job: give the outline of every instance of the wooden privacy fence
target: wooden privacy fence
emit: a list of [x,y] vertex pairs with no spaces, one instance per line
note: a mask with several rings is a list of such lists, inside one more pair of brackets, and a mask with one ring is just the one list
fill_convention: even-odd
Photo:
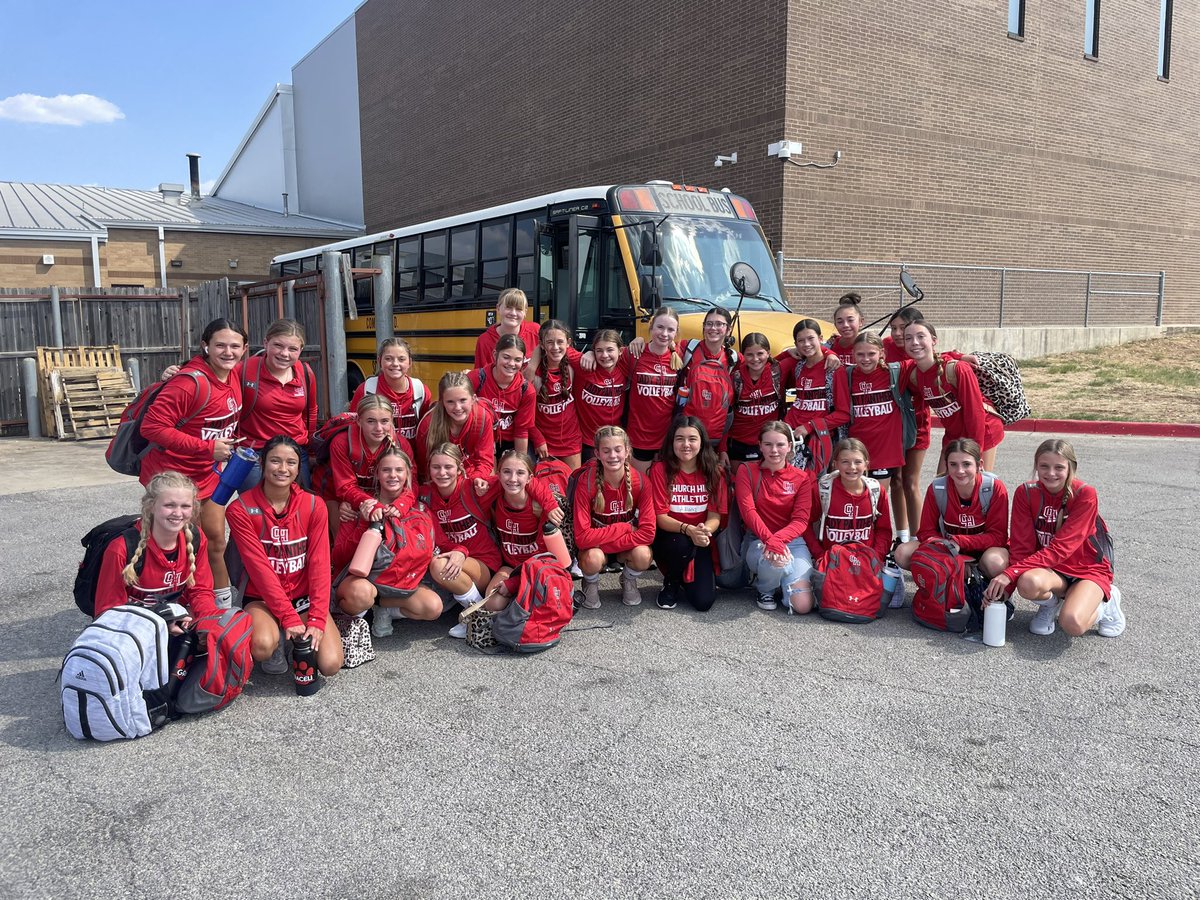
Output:
[[38,347],[118,346],[126,364],[132,357],[138,359],[143,385],[153,381],[167,365],[182,361],[196,352],[203,327],[214,318],[229,315],[229,286],[226,278],[192,288],[172,289],[110,289],[90,288],[0,289],[0,433],[17,434],[26,433],[25,404],[19,360],[36,357]]

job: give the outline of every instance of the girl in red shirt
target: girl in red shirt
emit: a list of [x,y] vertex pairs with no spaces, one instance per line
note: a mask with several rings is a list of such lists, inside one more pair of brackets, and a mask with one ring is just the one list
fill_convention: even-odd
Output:
[[710,308],[703,318],[703,341],[686,341],[683,382],[689,389],[684,409],[688,414],[700,419],[715,448],[724,442],[729,411],[734,399],[732,373],[739,360],[738,354],[726,346],[732,323],[731,313],[725,308]]
[[540,329],[540,350],[532,380],[533,387],[536,391],[535,418],[536,427],[546,442],[545,454],[563,460],[572,471],[580,466],[583,440],[573,390],[574,381],[579,378],[579,369],[568,357],[573,352],[567,327],[559,320],[549,320]]
[[670,307],[660,306],[652,315],[649,330],[651,340],[637,357],[633,357],[628,347],[622,354],[630,373],[628,432],[633,450],[632,466],[642,474],[646,473],[659,450],[675,413],[677,373],[683,365],[680,357],[672,350],[679,325],[679,315]]
[[506,607],[511,598],[512,583],[507,583],[511,575],[530,557],[547,551],[543,530],[548,521],[561,526],[563,514],[549,488],[533,476],[534,465],[528,455],[514,450],[507,450],[498,458],[498,475],[490,477],[487,489],[479,498],[478,505],[482,515],[490,518],[499,539],[503,563],[488,583],[486,608],[499,610]]
[[536,403],[534,390],[522,374],[528,350],[521,338],[514,335],[503,335],[497,343],[492,367],[475,369],[468,376],[477,399],[488,405],[495,421],[495,441],[499,449],[515,449],[521,453],[528,453],[530,430],[534,425]]
[[189,618],[173,624],[172,631],[177,633],[189,626],[191,618],[217,613],[206,552],[206,541],[202,532],[196,537],[198,508],[195,485],[186,476],[169,471],[160,473],[150,479],[141,501],[141,520],[134,525],[141,536],[132,557],[128,557],[125,539],[113,539],[105,549],[95,593],[95,617],[118,605],[129,604],[152,607],[167,600],[179,603],[189,611]]
[[[975,562],[983,575],[989,579],[1001,573],[1009,564],[1008,540],[1009,498],[1005,486],[999,479],[993,477],[988,509],[984,513],[981,495],[984,479],[979,445],[971,439],[957,439],[947,446],[947,476],[936,479],[927,490],[917,539],[898,545],[894,552],[896,563],[905,569],[909,568],[912,555],[921,542],[947,538],[957,544],[962,554]],[[939,512],[938,493],[944,497],[945,515]]]
[[330,501],[329,519],[331,531],[336,535],[341,523],[354,521],[358,516],[367,514],[378,502],[374,496],[376,466],[382,454],[394,443],[407,453],[410,449],[407,441],[395,434],[391,402],[380,394],[365,396],[356,407],[357,422],[332,439],[329,449],[329,465],[332,496],[325,497]]
[[[829,461],[823,458],[826,452],[832,453],[832,448],[824,446],[824,441],[835,443],[837,428],[849,420],[848,412],[836,406],[833,385],[838,373],[826,365],[825,349],[821,342],[821,325],[813,319],[803,319],[796,326],[796,346],[802,356],[793,373],[796,399],[784,420],[794,431],[798,440],[802,441],[802,458],[796,464],[819,475],[826,470]],[[812,441],[806,439],[811,435],[816,435]]]
[[284,652],[285,641],[308,637],[317,656],[318,670],[328,678],[342,667],[343,653],[340,634],[329,616],[330,572],[328,517],[324,503],[297,484],[302,449],[292,438],[280,435],[267,442],[261,454],[265,476],[260,484],[243,493],[230,505],[228,516],[231,535],[247,575],[242,604],[252,621],[251,653],[266,674],[284,674],[288,667]]
[[[503,565],[500,551],[481,516],[466,469],[461,449],[455,443],[445,442],[435,447],[430,455],[428,464],[430,483],[421,488],[418,496],[422,504],[428,508],[433,521],[435,540],[438,550],[430,565],[430,574],[436,584],[452,592],[455,600],[465,608],[480,600],[492,576]],[[459,622],[450,631],[450,636],[459,639],[466,638],[466,626]]]
[[517,288],[508,288],[501,292],[497,301],[496,312],[497,322],[485,330],[476,343],[474,362],[474,368],[481,369],[493,364],[497,345],[502,336],[509,335],[520,337],[526,347],[536,347],[539,341],[540,326],[535,322],[527,321],[525,317],[528,307],[528,301],[524,292]]
[[904,334],[906,350],[915,365],[910,377],[910,385],[916,407],[929,409],[943,423],[944,435],[938,469],[939,475],[945,472],[945,449],[951,440],[964,437],[972,438],[983,447],[983,467],[990,472],[994,469],[996,449],[1005,436],[1003,422],[984,401],[972,367],[956,361],[943,361],[936,353],[937,335],[933,325],[922,320],[907,324]]
[[[926,451],[929,447],[931,426],[929,409],[925,408],[914,409],[917,436],[913,445],[905,451],[904,462],[898,474],[902,490],[892,492],[890,498],[897,531],[897,540],[902,543],[909,541],[912,533],[920,520],[922,512],[920,486],[920,477]],[[909,307],[898,311],[889,322],[890,335],[883,339],[885,362],[905,364],[911,362],[904,346],[904,329],[908,323],[923,320],[923,314],[917,309]],[[911,389],[911,380],[905,374],[904,383]]]
[[840,297],[833,319],[838,335],[831,338],[827,345],[837,355],[843,366],[855,365],[854,344],[865,321],[860,305],[863,298],[856,292],[849,292]]
[[495,425],[489,407],[477,400],[471,381],[465,373],[447,372],[440,378],[438,399],[430,412],[419,423],[415,446],[418,471],[429,472],[429,460],[433,449],[447,442],[455,444],[461,450],[467,477],[481,490],[486,486],[485,479],[494,473],[495,451]]
[[[263,352],[242,362],[239,376],[243,394],[243,407],[240,415],[239,432],[247,445],[258,452],[276,435],[285,435],[293,439],[300,448],[300,468],[298,483],[307,489],[311,488],[311,472],[306,448],[310,435],[317,430],[318,406],[315,376],[308,364],[299,360],[305,344],[305,330],[296,320],[281,319],[272,323],[265,332]],[[262,476],[261,455],[239,490],[245,492],[258,484]]]
[[653,557],[663,575],[663,587],[657,599],[658,608],[675,609],[681,592],[697,611],[708,611],[714,602],[715,550],[714,538],[728,509],[726,482],[702,424],[696,417],[683,415],[675,418],[669,427],[657,462],[651,467],[648,478],[656,512],[656,535],[652,547]]
[[741,462],[760,459],[759,442],[763,425],[771,421],[781,419],[784,411],[783,378],[780,363],[771,357],[769,340],[763,334],[754,332],[746,335],[742,340],[740,361],[733,375],[734,390],[731,425],[720,446],[720,461],[723,467],[729,468],[730,462]]
[[595,457],[595,435],[601,427],[619,425],[623,419],[630,380],[630,358],[621,353],[623,344],[619,333],[611,328],[596,332],[592,340],[592,352],[596,364],[594,370],[583,368],[575,373],[573,386],[582,441],[581,461],[586,462]]
[[590,609],[600,608],[599,575],[607,564],[617,562],[625,564],[620,581],[623,603],[629,606],[640,605],[641,597],[638,579],[649,568],[652,558],[650,545],[656,532],[655,514],[650,490],[639,473],[630,466],[631,447],[626,432],[618,426],[608,425],[597,430],[595,439],[597,458],[585,465],[576,480],[573,508],[574,513],[573,530],[580,570],[583,574],[583,607]]
[[364,578],[344,572],[335,585],[336,604],[346,616],[362,616],[373,607],[372,633],[378,638],[392,634],[392,620],[397,617],[425,621],[436,620],[444,612],[441,597],[423,582],[435,550],[432,519],[419,503],[411,489],[412,463],[404,451],[389,442],[377,461],[376,474],[379,490],[376,505],[359,516],[352,525],[340,529],[332,551],[333,568],[342,573],[351,560],[363,534],[372,522],[380,522],[387,518],[405,520],[401,530],[385,529],[385,539],[395,555],[393,563],[379,574]]
[[794,440],[790,427],[779,421],[768,421],[760,427],[759,447],[761,460],[748,462],[739,468],[736,477],[735,494],[745,533],[742,550],[747,569],[755,576],[759,607],[765,610],[776,610],[775,591],[781,588],[784,603],[792,614],[804,614],[812,611],[813,599],[811,584],[812,558],[805,540],[805,533],[809,530],[813,488],[813,475],[789,464],[788,459]]
[[1026,482],[1016,489],[1013,501],[1009,543],[1011,561],[1006,569],[994,577],[985,592],[985,603],[1000,601],[1015,591],[1040,606],[1029,626],[1033,633],[1043,635],[1054,633],[1056,617],[1068,634],[1079,637],[1095,626],[1102,637],[1118,637],[1126,627],[1119,588],[1113,583],[1113,568],[1096,539],[1100,518],[1096,489],[1076,478],[1077,458],[1072,445],[1065,440],[1051,439],[1040,444],[1035,454],[1035,481]]
[[207,554],[219,606],[227,609],[231,602],[228,573],[223,559],[226,545],[225,507],[208,501],[220,478],[213,465],[229,461],[240,440],[236,435],[242,403],[242,385],[234,373],[246,350],[247,336],[243,329],[225,318],[210,322],[201,336],[201,353],[183,366],[177,375],[168,380],[147,411],[139,431],[152,447],[142,460],[139,478],[144,486],[161,471],[177,471],[193,480],[201,501],[200,522],[207,539]]
[[418,379],[409,374],[412,363],[412,356],[409,344],[401,338],[388,338],[380,344],[377,357],[376,374],[357,387],[350,403],[350,408],[357,408],[357,404],[368,394],[378,394],[387,398],[392,404],[396,432],[410,442],[415,441],[418,422],[429,401],[427,387]]
[[818,485],[829,485],[829,509],[822,508],[819,498],[813,515],[817,526],[805,535],[814,560],[818,559],[835,544],[857,543],[874,552],[881,563],[886,557],[892,543],[892,529],[887,495],[880,490],[877,504],[873,507],[870,484],[875,480],[868,477],[870,457],[864,444],[855,438],[841,440],[834,449],[834,471],[819,479]]

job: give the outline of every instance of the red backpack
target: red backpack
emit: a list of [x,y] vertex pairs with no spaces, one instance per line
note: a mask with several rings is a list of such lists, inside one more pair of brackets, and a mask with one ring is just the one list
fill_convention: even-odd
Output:
[[[140,428],[145,416],[154,400],[166,384],[166,380],[152,384],[138,394],[135,398],[121,413],[116,431],[105,452],[106,461],[111,468],[118,473],[135,476],[140,475],[141,461],[153,446],[141,435]],[[198,402],[188,415],[177,421],[176,428],[180,428],[205,409],[211,396],[211,384],[201,373],[186,368],[172,377],[192,377],[196,383],[196,398]]]
[[309,450],[310,455],[313,492],[327,500],[335,500],[330,462],[330,449],[334,438],[341,433],[348,433],[351,461],[356,470],[365,461],[367,451],[361,440],[357,441],[357,454],[356,451],[357,415],[353,412],[345,412],[330,418],[311,435]]
[[872,621],[883,616],[888,598],[884,595],[881,575],[883,566],[873,549],[862,543],[833,544],[817,563],[814,581],[819,603],[819,615],[831,620],[847,623],[863,623]]
[[[695,356],[702,343],[698,340],[687,341],[683,356],[683,366],[678,377],[678,385],[688,385],[690,391],[684,413],[695,416],[704,423],[711,439],[719,439],[735,400],[734,386],[730,370],[721,359],[711,359],[705,356]],[[736,367],[737,355],[730,349],[726,354]]]
[[240,694],[253,668],[251,652],[252,621],[249,614],[240,609],[229,609],[218,614],[199,617],[194,624],[196,639],[195,657],[198,664],[191,665],[173,701],[175,709],[180,713],[195,714],[216,710],[225,706]]
[[496,641],[518,652],[536,652],[550,648],[558,642],[562,629],[571,621],[573,613],[573,583],[570,575],[551,553],[539,553],[524,561],[518,573],[519,586],[515,595],[507,607],[496,615],[492,624],[492,633]]
[[[242,374],[243,403],[240,416],[244,421],[257,404],[264,360],[264,352],[260,351],[245,362]],[[318,402],[314,375],[311,368],[298,359],[293,365],[293,376],[304,384],[306,395],[306,411],[305,420],[308,421],[307,412]]]
[[965,592],[965,566],[957,545],[951,541],[938,539],[922,542],[911,558],[910,572],[917,589],[912,602],[912,615],[917,622],[932,629],[961,633],[967,629],[972,614]]

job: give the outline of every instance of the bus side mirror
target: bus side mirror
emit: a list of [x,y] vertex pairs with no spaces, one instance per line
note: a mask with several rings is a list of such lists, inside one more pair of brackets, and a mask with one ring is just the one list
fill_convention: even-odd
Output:
[[644,274],[639,277],[640,293],[640,305],[643,309],[652,311],[659,306],[663,287],[663,279],[661,275],[654,275]]
[[651,232],[643,232],[640,237],[639,254],[639,261],[642,266],[647,267],[657,267],[662,265],[662,258],[660,253],[655,235]]
[[916,300],[921,300],[923,297],[923,292],[916,284],[914,280],[907,270],[902,270],[900,274],[900,280],[902,288],[908,295]]

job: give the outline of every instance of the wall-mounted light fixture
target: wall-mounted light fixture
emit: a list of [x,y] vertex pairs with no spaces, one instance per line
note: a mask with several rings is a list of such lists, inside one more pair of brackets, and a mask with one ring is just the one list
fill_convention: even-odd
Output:
[[831,168],[837,165],[843,154],[840,150],[836,150],[832,161],[828,163],[810,162],[797,162],[791,157],[803,155],[803,142],[796,141],[782,140],[768,145],[767,152],[769,156],[776,157],[798,167]]
[[228,267],[231,269],[236,269],[238,266],[238,259],[229,259],[228,262]]

